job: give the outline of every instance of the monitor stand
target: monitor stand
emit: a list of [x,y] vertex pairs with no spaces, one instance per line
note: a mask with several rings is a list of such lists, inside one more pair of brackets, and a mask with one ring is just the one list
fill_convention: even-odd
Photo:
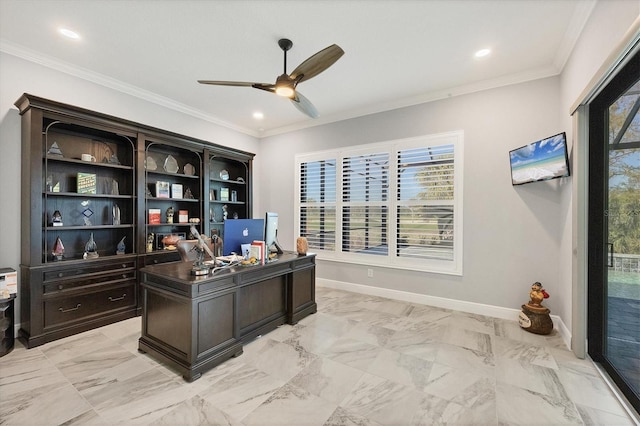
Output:
[[272,253],[283,254],[283,251],[278,242],[276,237],[276,239],[271,245],[269,248],[269,253]]

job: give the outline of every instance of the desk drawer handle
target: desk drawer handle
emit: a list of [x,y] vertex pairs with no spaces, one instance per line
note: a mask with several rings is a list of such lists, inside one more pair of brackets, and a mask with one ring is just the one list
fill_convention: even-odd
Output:
[[114,298],[110,296],[108,299],[110,299],[108,300],[112,302],[119,301],[125,299],[126,295],[126,293],[124,294],[120,297],[118,298]]
[[60,312],[64,313],[78,310],[81,306],[81,304],[77,304],[77,306],[73,308],[67,309],[66,310],[61,307],[59,309]]

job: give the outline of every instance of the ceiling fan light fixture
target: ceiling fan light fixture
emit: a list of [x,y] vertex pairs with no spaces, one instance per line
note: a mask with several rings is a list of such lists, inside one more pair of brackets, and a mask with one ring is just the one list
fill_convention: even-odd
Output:
[[295,94],[295,91],[291,85],[279,85],[281,86],[276,86],[275,91],[276,94],[283,97],[293,98]]

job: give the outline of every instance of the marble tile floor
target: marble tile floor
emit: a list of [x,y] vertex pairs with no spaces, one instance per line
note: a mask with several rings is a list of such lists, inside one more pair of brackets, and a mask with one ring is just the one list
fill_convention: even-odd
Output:
[[316,288],[319,311],[294,326],[284,325],[244,346],[244,353],[209,371],[191,384],[183,380],[180,374],[136,350],[142,320],[134,318],[27,350],[18,341],[14,350],[0,359],[0,425],[297,425],[429,425],[433,424],[470,425],[634,425],[612,394],[590,361],[575,358],[555,332],[546,337],[523,331],[515,322],[320,287]]

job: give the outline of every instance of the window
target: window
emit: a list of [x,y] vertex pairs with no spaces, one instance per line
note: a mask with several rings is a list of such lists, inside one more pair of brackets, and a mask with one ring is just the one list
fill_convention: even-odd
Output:
[[462,274],[462,131],[361,146],[340,150],[296,155],[298,175],[296,202],[296,223],[298,235],[308,238],[310,250],[317,253],[319,258],[340,261],[455,274]]

